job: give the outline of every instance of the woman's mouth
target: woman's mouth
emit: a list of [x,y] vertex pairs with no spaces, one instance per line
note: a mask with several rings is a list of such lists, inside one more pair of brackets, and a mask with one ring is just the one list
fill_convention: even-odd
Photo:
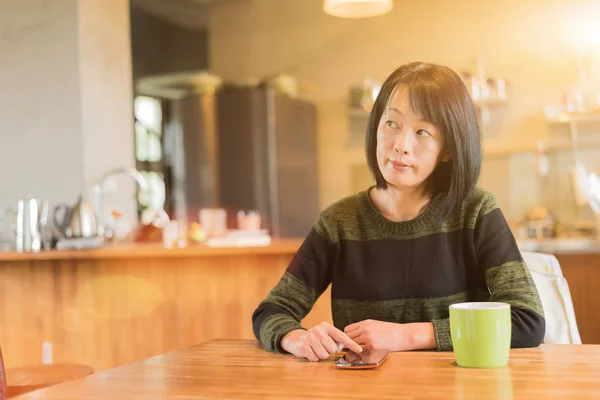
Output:
[[405,171],[412,167],[411,166],[402,162],[391,160],[390,159],[390,163],[394,169],[400,171]]

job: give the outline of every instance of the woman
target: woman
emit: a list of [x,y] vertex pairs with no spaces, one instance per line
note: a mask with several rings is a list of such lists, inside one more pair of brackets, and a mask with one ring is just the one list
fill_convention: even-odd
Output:
[[[267,350],[290,353],[314,361],[324,359],[344,346],[359,353],[363,349],[385,349],[392,351],[425,349],[452,350],[449,324],[449,304],[470,301],[492,301],[510,303],[512,316],[512,347],[532,347],[540,345],[545,333],[545,322],[539,296],[506,221],[491,194],[475,187],[481,168],[481,137],[475,109],[467,89],[457,74],[447,67],[422,63],[411,63],[398,68],[384,83],[371,113],[366,139],[367,161],[377,186],[339,201],[323,211],[279,282],[253,314],[254,334]],[[330,283],[334,326],[324,322],[305,331],[300,322]]]

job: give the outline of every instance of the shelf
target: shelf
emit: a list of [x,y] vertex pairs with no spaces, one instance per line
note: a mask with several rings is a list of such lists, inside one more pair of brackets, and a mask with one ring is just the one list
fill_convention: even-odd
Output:
[[600,122],[600,108],[584,111],[577,111],[569,109],[564,106],[549,106],[544,108],[544,113],[548,122],[555,124],[564,124],[574,122]]
[[508,101],[506,98],[495,96],[491,96],[487,98],[475,99],[473,99],[473,101],[474,105],[480,108],[485,107],[492,108],[503,107],[508,105]]

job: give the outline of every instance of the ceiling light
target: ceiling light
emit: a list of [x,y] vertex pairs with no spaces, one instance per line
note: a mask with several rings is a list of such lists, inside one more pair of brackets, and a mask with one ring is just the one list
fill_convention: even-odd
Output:
[[378,16],[390,12],[393,7],[393,0],[324,0],[323,8],[325,12],[333,16],[345,18],[365,18]]

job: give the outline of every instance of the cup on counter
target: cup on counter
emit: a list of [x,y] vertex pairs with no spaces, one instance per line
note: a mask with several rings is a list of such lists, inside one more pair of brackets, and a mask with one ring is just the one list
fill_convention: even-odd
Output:
[[162,235],[163,245],[165,248],[184,247],[187,245],[187,221],[179,220],[172,220],[167,223],[162,229]]
[[204,208],[199,210],[199,221],[202,229],[208,238],[213,237],[225,236],[227,233],[227,213],[225,209],[221,208]]
[[511,337],[511,310],[509,304],[497,302],[468,302],[454,304],[449,307],[451,337],[457,365],[462,367],[479,368],[492,368],[506,366],[509,360]]
[[251,211],[246,212],[240,210],[237,214],[237,219],[238,229],[241,231],[253,231],[253,232],[261,230],[261,218],[260,214],[256,211]]

